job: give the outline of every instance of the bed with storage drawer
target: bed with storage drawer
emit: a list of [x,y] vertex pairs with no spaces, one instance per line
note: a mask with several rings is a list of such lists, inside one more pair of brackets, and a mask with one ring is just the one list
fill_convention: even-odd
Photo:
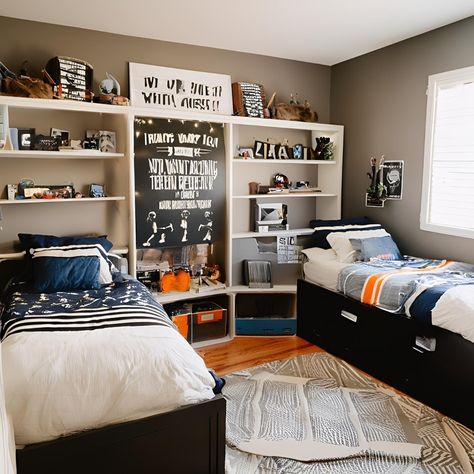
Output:
[[398,249],[388,233],[379,226],[368,229],[368,223],[363,220],[314,223],[315,233],[314,247],[305,249],[304,278],[298,281],[297,298],[297,335],[302,337],[409,395],[474,429],[474,411],[471,406],[474,395],[474,266],[467,263],[420,259],[398,255]]
[[179,333],[161,306],[140,282],[117,272],[108,255],[109,245],[106,241],[45,241],[42,235],[38,244],[31,235],[25,249],[30,257],[23,260],[0,260],[0,285],[2,296],[2,364],[7,412],[14,432],[18,474],[34,473],[173,472],[179,473],[224,472],[225,422],[225,400],[216,393],[222,381],[207,369],[202,359]]

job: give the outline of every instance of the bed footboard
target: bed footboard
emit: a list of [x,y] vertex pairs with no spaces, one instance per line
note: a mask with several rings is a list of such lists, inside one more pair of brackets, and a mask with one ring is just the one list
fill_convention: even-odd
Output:
[[155,474],[159,473],[176,474],[217,474],[224,473],[225,454],[225,399],[220,395],[211,400],[177,409],[173,411],[145,418],[73,435],[48,442],[31,445],[17,451],[17,464],[18,474],[103,474],[107,473],[122,474]]

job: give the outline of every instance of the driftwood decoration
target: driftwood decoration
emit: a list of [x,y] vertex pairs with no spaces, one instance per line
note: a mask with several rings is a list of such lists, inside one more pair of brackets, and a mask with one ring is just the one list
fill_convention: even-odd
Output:
[[2,80],[2,94],[4,95],[34,98],[44,98],[49,99],[53,98],[53,94],[52,87],[41,79],[28,77],[29,76],[19,76],[15,77],[7,77]]
[[316,111],[312,111],[309,102],[305,101],[304,105],[299,104],[295,103],[279,103],[272,107],[272,104],[275,99],[276,93],[273,94],[268,104],[268,108],[271,112],[271,116],[276,119],[289,120],[301,121],[308,122],[316,122],[318,119],[318,115]]

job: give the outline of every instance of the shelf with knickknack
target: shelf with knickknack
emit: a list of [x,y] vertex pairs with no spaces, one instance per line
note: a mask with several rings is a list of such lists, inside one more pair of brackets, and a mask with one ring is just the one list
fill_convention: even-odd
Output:
[[[300,249],[304,247],[307,238],[313,231],[308,225],[313,218],[340,219],[341,204],[343,127],[337,125],[264,119],[239,119],[238,123],[232,125],[232,156],[230,162],[231,173],[229,195],[231,232],[229,236],[229,247],[231,266],[230,285],[234,292],[236,334],[295,334],[296,328],[295,294],[297,278],[301,276]],[[259,283],[250,288],[243,269],[248,262],[267,263],[272,283],[266,287],[259,287]],[[257,223],[261,208],[270,215],[280,206],[285,209],[284,225]],[[317,146],[328,146],[328,152],[322,160]],[[256,274],[265,274],[262,268],[257,269]]]
[[[18,233],[32,231],[39,233],[62,235],[94,233],[107,234],[116,245],[129,246],[129,213],[126,201],[129,194],[129,111],[123,107],[68,100],[31,99],[17,97],[1,96],[0,101],[0,115],[4,141],[0,150],[0,204],[3,215],[0,249],[11,252]],[[23,186],[28,186],[34,194],[23,195]],[[49,211],[52,204],[56,204],[53,216]]]

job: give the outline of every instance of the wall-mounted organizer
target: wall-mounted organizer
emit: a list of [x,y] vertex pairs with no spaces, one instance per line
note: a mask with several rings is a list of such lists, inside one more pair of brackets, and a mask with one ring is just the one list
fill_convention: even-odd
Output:
[[[197,346],[230,340],[236,333],[247,334],[293,334],[295,325],[296,278],[301,274],[301,263],[296,263],[295,248],[304,244],[304,238],[313,232],[307,225],[312,218],[340,219],[343,145],[343,127],[335,125],[207,114],[126,107],[61,100],[26,99],[0,96],[0,104],[7,113],[9,128],[34,128],[37,133],[48,135],[52,128],[69,130],[71,138],[82,138],[86,130],[112,130],[116,137],[116,150],[113,154],[89,150],[73,151],[0,150],[0,165],[1,187],[0,254],[16,251],[17,233],[25,232],[64,235],[94,233],[107,234],[116,248],[128,248],[129,274],[136,276],[137,256],[143,249],[143,236],[138,243],[136,234],[135,143],[135,119],[140,117],[194,122],[197,127],[221,127],[224,149],[223,193],[220,199],[224,208],[220,237],[209,246],[213,261],[219,263],[225,285],[205,293],[197,291],[154,293],[156,299],[166,306],[171,303],[190,304],[202,302],[222,308],[221,317],[213,322],[189,318],[187,339]],[[26,177],[40,184],[73,183],[75,188],[86,194],[89,183],[104,184],[107,198],[41,200],[8,200],[6,185],[17,183]],[[253,213],[256,204],[282,203],[286,206],[288,229],[256,232]],[[278,150],[278,144],[299,145],[307,151],[296,159],[290,151],[287,157],[245,159],[238,154],[241,148],[253,149],[256,141],[272,144]],[[271,264],[271,284],[264,288],[250,288],[244,283],[243,260],[266,260]],[[250,182],[271,188],[273,175],[280,173],[293,183],[308,182],[308,189],[282,194],[251,194]],[[316,148],[316,137],[329,137],[332,143],[332,160],[312,160],[309,148]],[[274,311],[268,301],[280,301]],[[152,241],[151,249],[160,247]]]

